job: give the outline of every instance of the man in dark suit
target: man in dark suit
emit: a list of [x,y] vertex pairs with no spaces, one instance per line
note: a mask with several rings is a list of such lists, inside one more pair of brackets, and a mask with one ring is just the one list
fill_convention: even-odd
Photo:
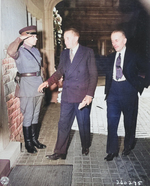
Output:
[[113,160],[113,158],[118,156],[119,149],[118,144],[118,140],[117,131],[121,113],[122,112],[124,116],[124,126],[125,130],[124,149],[121,155],[125,156],[128,155],[134,147],[135,143],[135,136],[137,119],[138,107],[138,91],[141,95],[144,87],[144,79],[138,76],[138,64],[141,64],[137,55],[126,47],[127,37],[126,39],[125,33],[121,30],[117,30],[112,32],[111,37],[112,44],[116,52],[113,53],[108,56],[108,60],[106,64],[107,71],[106,76],[105,92],[106,96],[107,104],[107,116],[108,128],[107,147],[107,151],[108,155],[104,158],[108,161]]
[[50,86],[55,83],[63,76],[63,88],[61,100],[61,106],[60,119],[58,125],[58,133],[56,145],[54,150],[54,154],[45,156],[49,159],[54,160],[61,158],[65,160],[67,152],[67,146],[69,138],[69,134],[74,120],[76,115],[78,123],[81,142],[82,150],[82,155],[88,155],[89,151],[90,143],[90,115],[92,99],[94,96],[95,89],[97,85],[97,81],[98,75],[96,66],[95,61],[94,53],[92,49],[82,46],[78,42],[79,37],[79,33],[75,28],[70,28],[64,32],[64,38],[65,44],[67,49],[62,52],[60,58],[60,62],[57,70],[47,81],[40,85],[38,91],[41,92],[44,87]]

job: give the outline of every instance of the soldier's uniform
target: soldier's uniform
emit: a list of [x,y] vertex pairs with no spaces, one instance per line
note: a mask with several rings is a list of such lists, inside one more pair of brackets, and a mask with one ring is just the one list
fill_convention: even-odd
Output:
[[[37,152],[36,148],[34,146],[38,148],[45,148],[46,146],[42,144],[37,140],[38,136],[37,131],[39,114],[42,100],[43,96],[43,93],[39,93],[38,90],[39,85],[43,82],[41,75],[41,63],[42,57],[41,59],[40,53],[37,48],[34,47],[23,43],[23,41],[19,36],[15,41],[10,44],[7,51],[10,56],[15,59],[16,64],[18,72],[16,79],[19,81],[16,88],[17,88],[15,95],[20,98],[20,108],[24,118],[23,121],[23,130],[25,141],[25,145],[28,152],[33,153]],[[28,34],[31,38],[33,36],[31,35],[36,35],[36,26],[29,26],[20,30],[19,33],[22,35]]]

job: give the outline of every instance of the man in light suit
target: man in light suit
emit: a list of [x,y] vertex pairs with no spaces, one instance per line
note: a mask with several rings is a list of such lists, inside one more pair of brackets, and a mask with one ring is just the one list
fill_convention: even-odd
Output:
[[43,97],[43,93],[39,93],[37,90],[39,86],[43,81],[41,75],[41,63],[42,57],[41,59],[40,53],[37,48],[33,46],[36,45],[37,39],[37,27],[33,25],[22,28],[19,32],[20,36],[15,39],[9,46],[7,51],[10,56],[15,60],[18,72],[17,71],[17,75],[18,83],[16,87],[19,87],[19,89],[16,93],[16,96],[19,97],[20,101],[20,108],[23,115],[23,131],[25,142],[25,146],[28,152],[31,153],[36,153],[37,151],[36,146],[38,149],[42,149],[46,148],[46,146],[38,141],[38,122],[40,109]]
[[50,86],[55,83],[63,76],[63,88],[61,100],[61,106],[60,119],[58,125],[58,133],[56,145],[54,150],[54,154],[45,156],[49,159],[54,160],[61,158],[64,159],[66,158],[68,141],[71,128],[76,115],[78,123],[80,136],[81,140],[82,152],[83,155],[88,155],[89,151],[90,143],[90,117],[91,105],[94,94],[97,84],[98,75],[95,60],[94,54],[92,49],[82,46],[78,42],[79,36],[79,32],[74,28],[70,28],[64,32],[64,38],[65,44],[67,49],[62,52],[60,58],[60,62],[57,70],[47,81],[40,85],[38,91],[41,92],[44,87]]
[[144,88],[144,79],[138,76],[139,65],[143,66],[142,61],[139,61],[140,58],[133,52],[126,47],[127,39],[123,30],[117,30],[112,32],[111,37],[112,45],[116,51],[108,56],[108,60],[106,64],[107,73],[106,74],[106,79],[105,90],[107,105],[107,115],[108,129],[107,146],[107,150],[108,155],[104,158],[108,161],[114,160],[113,158],[118,156],[119,149],[118,144],[118,140],[117,131],[121,113],[122,112],[124,116],[124,126],[125,130],[124,149],[122,155],[124,156],[128,155],[135,146],[135,136],[137,119],[138,109],[138,92],[141,94]]

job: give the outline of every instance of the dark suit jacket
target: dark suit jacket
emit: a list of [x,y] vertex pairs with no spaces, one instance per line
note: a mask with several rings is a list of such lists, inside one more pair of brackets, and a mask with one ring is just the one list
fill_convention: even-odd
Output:
[[150,85],[150,63],[148,61],[146,67],[145,81],[145,86],[147,89]]
[[[139,70],[138,70],[140,63],[142,67],[142,62],[138,60],[141,59],[133,52],[127,48],[126,49],[124,59],[123,73],[127,81],[141,94],[144,88],[144,79],[139,76],[138,75]],[[107,61],[105,65],[106,71],[106,78],[105,91],[106,97],[107,99],[107,95],[108,96],[112,81],[113,75],[113,69],[114,63],[116,52],[114,52],[108,56]]]
[[72,62],[71,64],[69,54],[69,49],[65,49],[61,54],[60,58],[60,62],[57,71],[48,79],[49,85],[51,85],[57,82],[63,75],[63,82],[62,101],[68,102],[71,103],[80,103],[86,95],[88,95],[94,97],[94,93],[97,85],[97,81],[98,77],[97,69],[95,61],[94,53],[92,49],[79,45],[79,47],[76,53]]

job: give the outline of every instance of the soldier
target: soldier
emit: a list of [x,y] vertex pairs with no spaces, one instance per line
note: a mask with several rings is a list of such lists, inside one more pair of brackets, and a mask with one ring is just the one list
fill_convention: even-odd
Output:
[[38,149],[42,149],[46,148],[46,146],[38,141],[38,121],[40,109],[43,97],[43,93],[39,93],[37,90],[39,86],[43,81],[41,75],[41,59],[40,53],[37,48],[33,46],[36,45],[37,39],[37,30],[36,26],[29,26],[24,28],[23,28],[19,31],[20,37],[18,37],[15,41],[10,44],[7,51],[10,57],[11,56],[15,60],[18,72],[17,73],[16,79],[18,83],[16,87],[20,87],[18,91],[16,91],[16,96],[19,97],[20,101],[20,108],[24,118],[23,119],[23,131],[25,143],[26,150],[30,153],[36,153],[37,151],[36,146]]

